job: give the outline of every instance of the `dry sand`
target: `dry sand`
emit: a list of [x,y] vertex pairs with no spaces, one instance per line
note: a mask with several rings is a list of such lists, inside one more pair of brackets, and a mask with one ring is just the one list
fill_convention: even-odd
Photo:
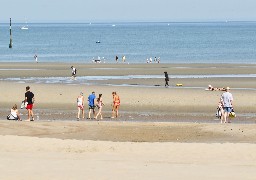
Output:
[[0,124],[0,139],[1,179],[238,179],[255,179],[256,175],[256,156],[255,154],[256,146],[255,142],[256,138],[255,125],[225,124],[165,123],[99,122],[76,122],[64,121],[55,122],[14,122],[2,121]]
[[[255,74],[256,65],[198,64],[79,64],[73,64],[78,70],[78,76],[115,76],[138,75],[163,75],[164,70],[169,72],[171,88],[164,88],[164,79],[155,78],[147,79],[125,79],[69,81],[71,64],[45,63],[32,64],[26,63],[0,63],[0,91],[1,97],[0,106],[0,154],[1,168],[0,179],[160,179],[256,179],[256,164],[255,145],[256,135],[255,131],[256,89],[255,77],[211,78],[171,78],[175,75],[202,75],[235,74],[246,75]],[[105,104],[103,121],[86,120],[75,121],[76,111],[76,98],[80,91],[84,92],[86,96],[91,92],[102,93]],[[14,103],[20,104],[24,97],[26,85],[31,85],[31,89],[35,94],[36,100],[34,112],[41,120],[33,122],[18,122],[5,120],[6,115]],[[222,91],[204,91],[208,84],[218,87],[229,86],[234,97],[234,102],[237,118],[233,119],[232,124],[220,124],[214,115]],[[120,118],[111,120],[111,91],[117,91],[121,98]],[[40,77],[51,80],[51,77],[61,77],[65,80],[53,83],[39,82]],[[26,119],[26,110],[20,110],[23,119]],[[182,83],[184,87],[175,87],[175,83]],[[29,80],[23,79],[33,77]]]

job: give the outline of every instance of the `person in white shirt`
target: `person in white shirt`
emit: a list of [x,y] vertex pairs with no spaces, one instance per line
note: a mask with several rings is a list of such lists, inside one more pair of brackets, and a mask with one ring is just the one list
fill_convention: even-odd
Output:
[[228,123],[226,122],[230,123],[231,122],[229,116],[230,112],[232,112],[233,108],[233,97],[231,93],[230,92],[229,93],[230,89],[228,86],[225,90],[227,92],[224,92],[221,96],[221,102],[223,109],[224,114],[223,114],[221,118],[221,121],[222,123],[224,119],[224,123]]
[[83,120],[84,118],[84,97],[82,92],[80,92],[80,94],[77,99],[77,105],[78,109],[77,120],[81,119],[80,118],[80,110],[81,112]]
[[77,71],[75,67],[71,66],[72,72],[72,77],[71,77],[74,81],[76,78]]

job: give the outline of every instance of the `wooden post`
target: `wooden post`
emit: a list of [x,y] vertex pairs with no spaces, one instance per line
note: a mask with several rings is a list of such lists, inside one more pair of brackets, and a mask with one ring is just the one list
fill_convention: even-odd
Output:
[[12,48],[12,36],[11,23],[11,17],[10,20],[10,41],[9,48]]

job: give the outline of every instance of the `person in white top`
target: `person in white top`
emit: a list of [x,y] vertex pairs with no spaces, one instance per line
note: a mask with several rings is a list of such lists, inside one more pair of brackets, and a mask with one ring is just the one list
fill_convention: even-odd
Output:
[[34,56],[34,58],[36,62],[37,64],[38,62],[38,57],[36,53]]
[[72,74],[71,79],[75,80],[76,78],[77,71],[75,67],[73,66],[71,66],[72,72]]
[[83,120],[84,118],[84,97],[82,92],[80,92],[80,94],[77,99],[77,105],[78,109],[77,120],[81,119],[80,118],[80,110],[81,112]]
[[17,107],[16,103],[12,108],[11,110],[11,114],[9,115],[8,115],[7,119],[10,120],[17,120],[21,121],[21,120]]
[[233,108],[233,97],[231,93],[230,92],[229,93],[230,89],[228,86],[225,90],[227,92],[224,92],[221,96],[221,102],[223,109],[224,114],[223,115],[221,118],[221,124],[224,119],[224,123],[227,123],[227,119],[229,124],[231,122],[229,116],[230,112],[232,112]]

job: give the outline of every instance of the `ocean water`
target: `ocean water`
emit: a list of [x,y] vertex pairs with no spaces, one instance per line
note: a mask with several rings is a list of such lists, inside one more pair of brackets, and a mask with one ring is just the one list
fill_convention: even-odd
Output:
[[[9,50],[9,24],[0,24],[0,62],[34,62],[34,55],[37,54],[39,62],[76,62],[91,63],[93,58],[104,56],[106,63],[115,63],[115,56],[118,55],[120,63],[122,55],[126,55],[126,61],[130,63],[146,63],[146,59],[152,57],[161,57],[161,63],[246,63],[250,64],[256,62],[256,22],[215,22],[213,23],[117,23],[114,25],[110,23],[74,24],[28,24],[28,30],[21,30],[20,27],[25,24],[12,24],[12,30],[13,48]],[[102,43],[95,43],[99,41]]]

